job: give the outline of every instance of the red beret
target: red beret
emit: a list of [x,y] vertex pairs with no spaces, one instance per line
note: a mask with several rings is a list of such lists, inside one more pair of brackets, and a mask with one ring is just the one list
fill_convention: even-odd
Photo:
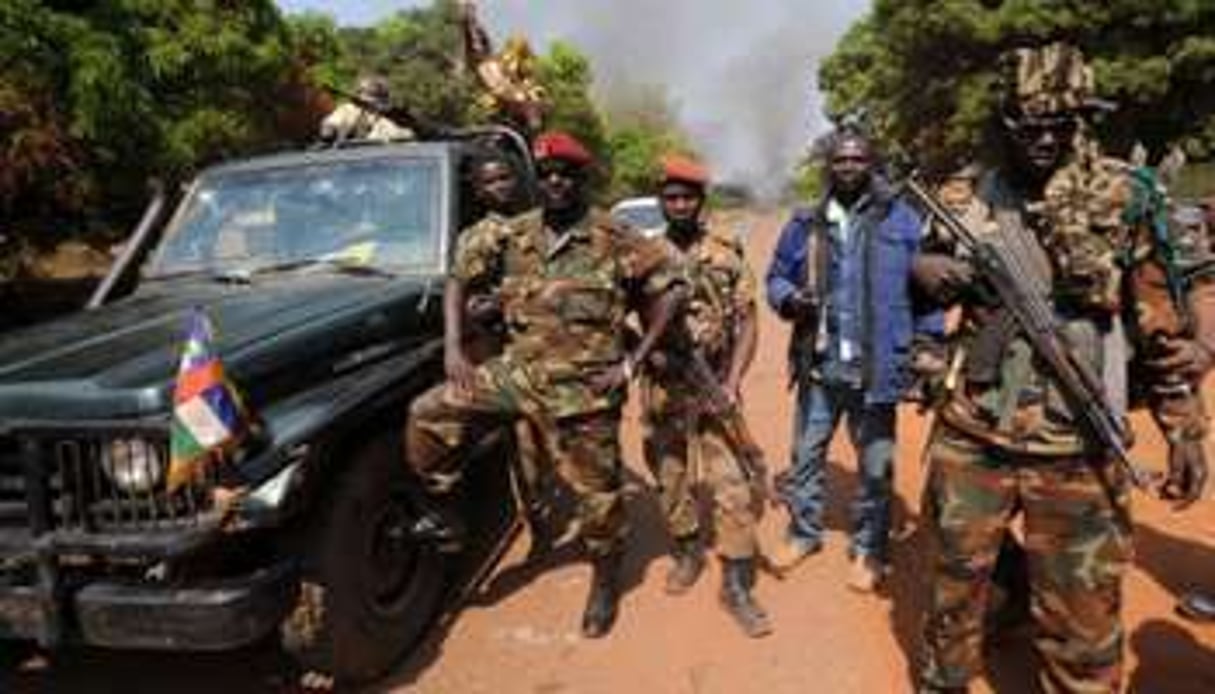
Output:
[[563,160],[579,166],[586,166],[592,163],[593,157],[584,145],[571,135],[558,131],[548,131],[538,136],[533,145],[533,155],[536,160],[555,159]]
[[703,187],[707,186],[709,182],[709,173],[706,167],[698,161],[679,155],[667,155],[662,160],[663,182],[681,182]]

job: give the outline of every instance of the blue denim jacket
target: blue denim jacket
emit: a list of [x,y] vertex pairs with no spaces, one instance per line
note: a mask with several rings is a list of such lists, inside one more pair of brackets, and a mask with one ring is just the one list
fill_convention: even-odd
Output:
[[[892,404],[898,401],[911,382],[909,367],[913,335],[923,335],[939,339],[943,334],[943,314],[938,310],[923,310],[913,304],[910,286],[911,264],[919,245],[921,225],[917,214],[906,204],[892,197],[884,185],[874,184],[870,194],[872,199],[854,222],[853,233],[864,233],[866,259],[863,279],[861,353],[862,383],[867,404]],[[812,209],[797,210],[783,230],[766,275],[767,301],[775,311],[794,293],[806,286],[809,276],[807,264],[816,260],[808,258],[810,234],[816,234],[821,243],[830,244],[832,239],[827,226],[824,202]],[[831,288],[826,286],[828,273],[817,272],[816,296],[826,297]],[[793,339],[815,339],[795,331]],[[826,355],[820,352],[814,356],[818,365]],[[810,374],[793,374],[800,381]],[[836,342],[836,336],[828,336],[829,343]]]

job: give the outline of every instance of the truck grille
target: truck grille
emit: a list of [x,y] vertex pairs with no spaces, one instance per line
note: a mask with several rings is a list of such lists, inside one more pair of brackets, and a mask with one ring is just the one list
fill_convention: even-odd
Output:
[[[111,431],[82,434],[76,430],[70,433],[24,432],[16,443],[22,443],[39,458],[38,472],[31,487],[25,471],[20,447],[13,444],[10,458],[0,458],[0,529],[16,521],[36,531],[109,534],[135,531],[178,530],[199,525],[214,506],[212,493],[217,481],[213,470],[209,470],[199,479],[168,494],[164,481],[169,453],[167,439],[163,431],[115,432]],[[149,480],[139,491],[121,488],[112,477],[116,459],[133,460],[137,449],[145,453],[144,459],[157,461],[141,464],[132,461],[125,467],[128,475]]]
[[16,440],[8,436],[0,436],[0,535],[13,535],[28,528],[28,510],[25,498],[25,488],[24,475]]

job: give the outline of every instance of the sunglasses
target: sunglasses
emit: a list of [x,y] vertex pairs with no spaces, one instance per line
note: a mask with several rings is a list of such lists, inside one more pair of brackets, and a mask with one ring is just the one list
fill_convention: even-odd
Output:
[[1032,142],[1047,134],[1053,134],[1058,140],[1069,141],[1074,136],[1079,126],[1075,118],[1061,117],[1057,118],[1022,120],[1008,119],[1006,123],[1011,133],[1021,141]]
[[542,162],[537,167],[537,176],[541,179],[555,177],[576,180],[581,176],[581,169],[575,165],[559,161]]

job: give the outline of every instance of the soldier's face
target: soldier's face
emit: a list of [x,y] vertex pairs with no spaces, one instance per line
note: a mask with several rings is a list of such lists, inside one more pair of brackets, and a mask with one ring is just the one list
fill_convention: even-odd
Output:
[[550,159],[542,161],[537,164],[541,202],[546,210],[558,212],[573,209],[582,203],[582,183],[584,176],[580,166],[560,160]]
[[496,211],[508,210],[514,203],[517,191],[517,178],[511,168],[504,162],[492,161],[482,165],[477,171],[476,182],[478,195],[489,208]]
[[1076,133],[1077,123],[1074,118],[1063,116],[1058,117],[1024,118],[1010,125],[1010,132],[1015,142],[1017,151],[1023,163],[1038,175],[1046,175],[1057,169],[1062,164]]
[[841,141],[832,151],[830,165],[830,172],[833,184],[837,190],[847,193],[852,193],[860,190],[868,184],[872,166],[872,159],[869,147],[864,141],[858,138],[848,137]]
[[703,192],[697,187],[681,182],[670,182],[663,186],[660,192],[660,203],[665,218],[671,226],[684,229],[697,225],[703,208],[704,198]]

